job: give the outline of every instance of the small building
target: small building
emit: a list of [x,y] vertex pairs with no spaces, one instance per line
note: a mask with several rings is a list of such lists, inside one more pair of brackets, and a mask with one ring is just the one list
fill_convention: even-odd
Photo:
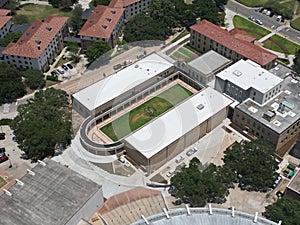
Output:
[[73,108],[84,117],[86,117],[103,113],[114,107],[118,106],[115,112],[110,113],[107,115],[104,114],[104,118],[108,118],[112,115],[128,107],[137,101],[137,100],[131,103],[127,103],[124,101],[135,95],[145,88],[155,83],[159,79],[165,75],[172,73],[174,70],[174,65],[169,62],[157,54],[154,53],[123,69],[111,75],[76,93],[72,95],[73,103]]
[[234,62],[240,61],[238,60],[243,59],[249,59],[255,62],[260,65],[265,69],[269,69],[273,67],[277,57],[276,55],[268,51],[253,43],[254,42],[253,38],[246,34],[241,31],[236,30],[230,32],[206,20],[202,20],[199,24],[195,24],[190,27],[191,31],[190,41],[190,45],[198,51],[202,53],[208,52],[209,50],[213,50],[224,56]]
[[[10,29],[12,25],[13,24],[11,18],[12,20],[12,16],[9,16],[9,15],[11,11],[9,10],[4,9],[0,9],[0,39],[4,38],[10,30]],[[0,4],[1,6],[1,1]]]
[[223,56],[212,50],[211,50],[199,57],[188,63],[187,64],[186,69],[189,76],[193,79],[201,83],[206,84],[207,84],[215,79],[215,75],[220,71],[224,69],[230,65],[231,61]]
[[285,191],[285,195],[294,199],[296,199],[300,201],[300,171],[299,169],[290,181],[287,186]]
[[173,158],[188,146],[194,143],[206,134],[211,131],[220,124],[227,116],[228,108],[232,101],[212,88],[207,88],[188,99],[184,102],[143,127],[128,136],[124,139],[127,155],[134,160],[137,164],[146,169],[147,173],[151,173]]
[[64,37],[68,35],[68,28],[67,21],[68,17],[65,17],[49,15],[42,21],[38,20],[32,23],[30,27],[26,31],[19,39],[16,43],[12,42],[6,46],[2,53],[1,61],[6,63],[15,65],[18,69],[31,69],[40,70],[43,72],[48,69],[50,64],[54,61],[56,56],[60,53],[63,48],[63,41]]
[[107,43],[112,47],[116,46],[117,39],[119,35],[124,24],[124,9],[122,8],[106,6],[98,5],[94,10],[89,17],[81,29],[78,34],[80,36],[82,48],[85,50],[97,40],[99,41],[103,41]]
[[256,63],[250,60],[239,60],[239,61],[222,71],[216,75],[215,85],[215,89],[222,93],[224,93],[233,98],[239,102],[241,102],[249,98],[258,103],[259,104],[264,104],[280,92],[281,92],[282,88],[283,79],[282,79],[266,70]]
[[139,13],[143,10],[149,6],[152,0],[111,0],[109,5],[110,7],[119,8],[123,8],[125,9],[124,14],[124,19],[127,21],[130,17],[135,15]]
[[46,159],[39,163],[23,177],[19,180],[3,194],[0,197],[0,206],[1,210],[0,217],[1,225],[10,225],[14,224],[23,225],[72,225],[76,224],[82,219],[88,220],[97,209],[103,205],[103,192],[101,186],[60,164],[50,159]]

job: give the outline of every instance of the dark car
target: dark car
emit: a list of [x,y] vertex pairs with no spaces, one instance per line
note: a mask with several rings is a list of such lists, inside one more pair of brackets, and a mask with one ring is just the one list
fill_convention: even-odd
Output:
[[6,152],[6,149],[3,147],[4,148],[0,148],[0,154],[2,154]]
[[62,67],[65,71],[68,71],[69,70],[67,66],[63,64]]
[[57,77],[58,76],[57,72],[53,71],[51,73],[52,78],[53,77]]
[[73,67],[70,63],[68,64],[67,65],[67,66],[70,70],[74,68]]
[[0,163],[4,162],[8,160],[8,158],[4,153],[1,157],[0,155]]
[[0,140],[4,140],[5,138],[5,133],[0,133]]

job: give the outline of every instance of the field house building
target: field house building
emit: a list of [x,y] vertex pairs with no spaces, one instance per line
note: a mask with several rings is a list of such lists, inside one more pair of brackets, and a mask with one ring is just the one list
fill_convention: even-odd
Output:
[[277,57],[276,55],[254,44],[255,38],[248,35],[240,30],[236,29],[228,31],[206,20],[202,20],[199,24],[195,24],[190,27],[191,31],[190,42],[190,46],[194,48],[198,51],[202,53],[208,52],[209,50],[213,50],[226,57],[234,62],[238,61],[241,59],[249,59],[255,62],[263,67],[267,69],[273,68]]
[[[220,124],[227,116],[228,107],[233,101],[211,88],[205,88],[198,83],[176,69],[173,64],[168,61],[158,54],[154,53],[137,62],[72,95],[73,101],[73,109],[86,118],[80,129],[80,140],[83,147],[90,152],[97,155],[109,155],[118,153],[120,151],[126,150],[128,155],[149,173],[180,153],[184,148],[195,142]],[[151,94],[159,90],[177,79],[196,90],[195,94],[187,98],[184,102],[180,103],[172,109],[136,131],[115,142],[102,144],[94,142],[87,136],[91,131],[95,130],[96,125],[108,119]]]

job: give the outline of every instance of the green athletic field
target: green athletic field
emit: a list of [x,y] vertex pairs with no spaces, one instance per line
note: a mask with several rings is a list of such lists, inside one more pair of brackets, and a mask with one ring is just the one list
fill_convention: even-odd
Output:
[[111,140],[116,141],[127,135],[135,130],[139,128],[168,110],[179,103],[193,94],[193,93],[182,86],[178,84],[176,84],[158,95],[152,98],[138,107],[133,109],[129,112],[116,119],[110,123],[100,128],[100,130],[108,136]]

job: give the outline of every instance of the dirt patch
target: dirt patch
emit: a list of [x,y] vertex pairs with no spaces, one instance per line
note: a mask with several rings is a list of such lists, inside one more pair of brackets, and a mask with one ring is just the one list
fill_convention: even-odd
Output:
[[1,188],[7,184],[7,183],[0,175],[0,188]]
[[156,175],[150,179],[151,181],[159,183],[165,184],[169,183],[159,174]]

